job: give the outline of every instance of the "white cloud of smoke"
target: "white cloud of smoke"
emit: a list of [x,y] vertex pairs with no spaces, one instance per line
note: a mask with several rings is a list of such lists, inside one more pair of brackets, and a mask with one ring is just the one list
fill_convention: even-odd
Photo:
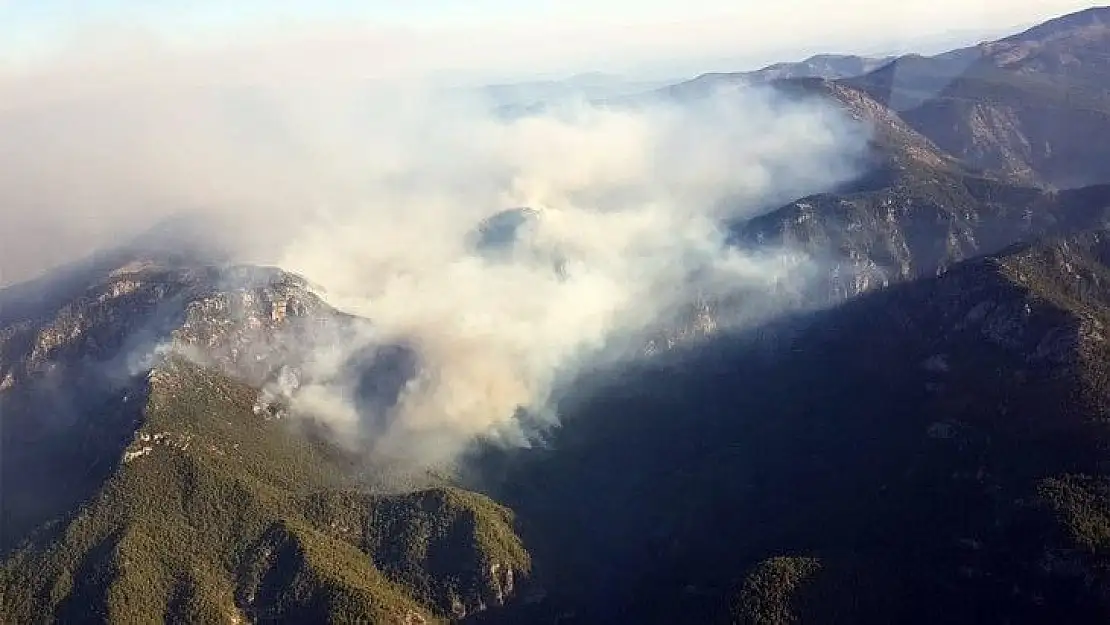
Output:
[[[329,304],[371,320],[373,329],[309,341],[302,385],[284,387],[295,409],[330,423],[338,431],[367,435],[355,377],[345,370],[354,356],[384,345],[407,344],[419,355],[418,373],[406,381],[387,422],[368,433],[372,445],[386,453],[441,460],[474,435],[496,433],[514,440],[515,408],[543,409],[560,379],[621,341],[673,319],[696,298],[721,299],[743,293],[765,299],[802,284],[810,267],[791,250],[743,250],[727,246],[723,223],[849,178],[865,140],[863,130],[822,104],[784,100],[765,91],[729,92],[689,104],[659,102],[621,110],[581,104],[514,118],[496,116],[477,100],[397,83],[368,85],[323,79],[291,84],[220,79],[215,66],[203,85],[149,74],[114,85],[66,91],[67,80],[39,75],[9,80],[0,90],[0,139],[0,188],[3,192],[2,262],[9,281],[70,255],[138,231],[165,215],[187,209],[217,219],[212,235],[233,246],[242,260],[274,263],[322,286]],[[501,241],[482,247],[475,232],[482,220],[515,207],[529,207]],[[33,83],[63,95],[33,98],[16,90]]]

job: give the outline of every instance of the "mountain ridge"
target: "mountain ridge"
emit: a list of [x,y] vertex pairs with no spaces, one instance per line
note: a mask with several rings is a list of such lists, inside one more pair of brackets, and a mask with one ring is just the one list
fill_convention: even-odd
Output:
[[[0,620],[7,622],[475,622],[981,623],[1102,622],[1110,612],[1110,209],[1110,175],[1100,167],[1110,42],[1102,8],[1066,16],[1005,39],[932,57],[877,59],[832,55],[766,68],[758,80],[741,74],[703,76],[652,95],[682,100],[755,80],[789,98],[820,98],[874,129],[860,178],[728,226],[733,246],[787,248],[804,253],[823,270],[795,310],[733,331],[724,330],[728,303],[694,303],[688,324],[649,344],[651,356],[586,370],[555,395],[559,423],[546,426],[531,448],[508,448],[478,439],[451,470],[393,474],[389,463],[264,391],[277,377],[301,374],[302,345],[322,337],[341,341],[374,322],[335,311],[305,279],[276,268],[232,264],[174,221],[125,246],[0,293],[0,554]],[[479,226],[469,244],[492,255],[533,215],[523,207]],[[374,377],[376,352],[344,366]],[[387,394],[397,380],[370,380],[366,388]],[[381,356],[407,360],[404,345]]]

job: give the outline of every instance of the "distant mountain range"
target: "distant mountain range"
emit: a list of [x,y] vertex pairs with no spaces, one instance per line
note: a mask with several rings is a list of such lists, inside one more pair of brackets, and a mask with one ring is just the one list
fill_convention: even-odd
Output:
[[515,108],[520,107],[525,108],[544,103],[553,103],[565,101],[590,101],[624,97],[652,90],[666,85],[665,81],[631,80],[615,75],[596,72],[576,75],[567,79],[498,84],[486,86],[480,89],[480,94],[496,107]]
[[[698,335],[699,341],[661,341],[655,357],[578,379],[559,403],[562,419],[541,448],[508,450],[479,441],[460,465],[402,473],[331,441],[324,428],[288,419],[280,402],[262,402],[262,386],[299,365],[287,347],[309,332],[344,331],[367,321],[332,310],[302,278],[274,268],[228,265],[209,251],[164,239],[178,224],[31,282],[0,289],[0,622],[347,623],[1097,623],[1110,619],[1110,8],[1096,8],[1050,21],[1004,39],[937,55],[874,59],[833,54],[736,74],[709,74],[675,85],[631,84],[608,76],[584,76],[570,82],[489,88],[490,98],[512,108],[552,99],[702,98],[718,89],[763,85],[788,98],[829,102],[873,127],[865,170],[856,180],[729,225],[732,243],[755,249],[786,243],[818,260],[826,272],[795,312],[733,334],[714,331],[723,303],[703,302],[671,336]],[[476,229],[474,248],[492,255],[534,214],[517,208]],[[162,345],[150,360],[131,359],[137,345]]]

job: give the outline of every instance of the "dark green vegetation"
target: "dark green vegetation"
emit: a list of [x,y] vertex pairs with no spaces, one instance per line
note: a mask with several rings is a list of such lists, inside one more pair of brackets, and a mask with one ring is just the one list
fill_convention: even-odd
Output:
[[[1046,25],[1006,41],[932,58],[906,57],[855,80],[786,80],[776,85],[792,97],[828,97],[875,127],[868,173],[844,189],[791,203],[734,229],[747,245],[787,243],[827,261],[830,280],[817,283],[812,298],[836,308],[786,319],[623,373],[610,381],[584,383],[563,401],[564,426],[552,434],[552,452],[487,459],[485,481],[518,515],[539,576],[552,591],[551,604],[575,607],[579,622],[700,622],[977,623],[1103,622],[1110,615],[1107,546],[1108,355],[1104,332],[1110,313],[1109,187],[1098,185],[1061,191],[1035,186],[1106,182],[1100,124],[1096,89],[1110,90],[1105,9]],[[1015,164],[986,155],[1046,140],[1055,156],[1044,161],[1025,153]],[[988,124],[955,106],[962,101],[990,114],[1021,104],[1028,118]],[[920,111],[947,106],[960,115],[927,123]],[[943,133],[948,129],[984,153],[957,149]],[[507,621],[537,618],[532,607],[504,616]],[[669,91],[669,96],[698,97],[699,89]]]
[[[324,306],[297,278],[273,269],[207,266],[190,257],[150,261],[146,251],[106,256],[35,286],[36,299],[26,297],[27,286],[4,292],[0,320],[0,407],[3,423],[1,547],[6,555],[0,570],[0,622],[427,622],[464,616],[504,603],[528,585],[529,557],[514,533],[512,513],[487,498],[424,479],[421,487],[398,494],[370,490],[364,462],[303,422],[286,419],[280,406],[261,406],[258,384],[273,363],[296,364],[295,346],[304,333],[341,330],[350,320]],[[177,356],[134,361],[160,343],[195,356],[191,361]]]
[[176,359],[156,368],[145,386],[143,420],[117,469],[77,513],[46,528],[8,558],[0,574],[0,611],[5,622],[197,622],[422,622],[467,614],[504,601],[530,569],[528,556],[512,531],[512,513],[484,497],[444,487],[401,495],[368,495],[350,489],[344,460],[311,437],[289,431],[281,420],[265,420],[252,410],[258,390]]
[[[478,449],[454,479],[423,475],[403,488],[316,428],[255,403],[275,363],[296,362],[296,340],[306,332],[341,331],[354,321],[331,310],[292,275],[264,268],[213,268],[190,254],[150,263],[160,245],[113,255],[0,294],[0,487],[0,622],[427,622],[431,621],[605,623],[1094,623],[1110,619],[1110,157],[1110,34],[1103,9],[1059,19],[1011,38],[934,57],[906,56],[881,65],[853,57],[824,57],[764,72],[788,98],[828,98],[875,129],[863,176],[846,185],[733,225],[735,241],[749,247],[784,244],[804,250],[829,269],[795,314],[617,370],[586,376],[560,396],[561,426],[542,433],[542,450]],[[154,343],[205,353],[204,365],[176,358],[131,362],[135,347]],[[667,91],[668,97],[698,97],[717,83],[751,78],[709,75]]]
[[942,276],[903,284],[855,299],[836,309],[786,321],[693,350],[567,400],[569,417],[548,455],[529,454],[506,461],[501,497],[517,511],[539,575],[582,609],[582,622],[702,622],[735,619],[747,622],[839,622],[850,623],[1097,622],[1110,615],[1105,599],[1110,493],[1106,486],[1108,346],[1103,332],[1110,315],[1110,236],[1100,230],[959,264]]

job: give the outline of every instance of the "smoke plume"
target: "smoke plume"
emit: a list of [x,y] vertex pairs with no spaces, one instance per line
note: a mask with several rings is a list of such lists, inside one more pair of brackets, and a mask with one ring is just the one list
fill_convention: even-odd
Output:
[[[392,456],[444,460],[478,434],[524,445],[521,410],[542,419],[558,386],[586,363],[638,353],[651,333],[673,328],[696,302],[729,301],[733,320],[767,310],[802,287],[812,268],[805,257],[789,249],[744,250],[728,245],[726,224],[849,178],[866,142],[864,130],[820,102],[786,100],[768,90],[731,90],[689,103],[650,98],[624,107],[578,104],[508,116],[476,97],[401,81],[366,82],[317,76],[285,82],[222,74],[220,67],[183,63],[164,73],[125,64],[9,77],[0,88],[0,188],[4,189],[3,280],[20,279],[52,263],[140,231],[169,214],[196,213],[215,223],[209,235],[232,249],[237,261],[271,263],[306,277],[332,306],[369,322],[303,341],[298,376],[283,376],[265,391],[288,402],[296,412],[326,422],[337,432]],[[387,401],[367,402],[367,368],[389,381],[369,385]],[[96,82],[96,70],[113,80]]]

